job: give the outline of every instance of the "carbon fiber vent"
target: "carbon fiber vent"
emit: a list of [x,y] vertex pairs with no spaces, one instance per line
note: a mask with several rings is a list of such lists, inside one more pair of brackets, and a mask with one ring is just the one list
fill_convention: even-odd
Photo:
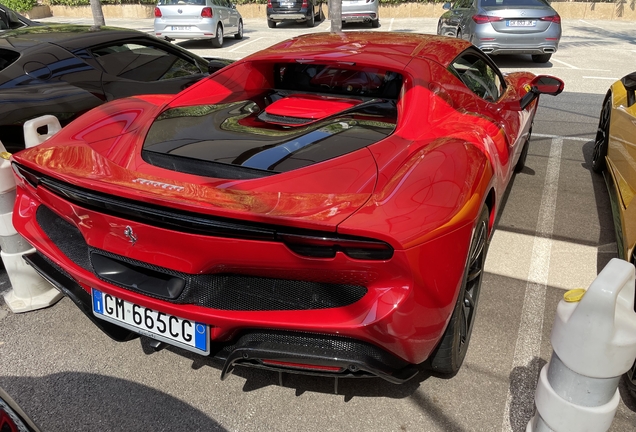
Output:
[[[192,304],[215,309],[241,311],[300,310],[309,310],[342,307],[350,305],[361,299],[367,292],[366,287],[357,285],[281,279],[234,274],[213,274],[195,275],[178,272],[114,254],[88,246],[78,229],[57,215],[45,206],[40,204],[36,216],[37,222],[54,244],[70,259],[84,269],[94,273],[90,258],[91,252],[96,252],[111,259],[125,263],[130,267],[164,274],[185,280],[186,284],[180,296],[175,299],[161,299],[179,304]],[[152,293],[121,286],[132,291],[155,297]]]

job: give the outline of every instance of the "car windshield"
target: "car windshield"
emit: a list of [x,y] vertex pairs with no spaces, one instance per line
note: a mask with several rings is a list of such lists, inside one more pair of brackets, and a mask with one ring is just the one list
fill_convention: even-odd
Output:
[[481,0],[481,6],[484,7],[546,7],[550,5],[547,2],[543,0]]

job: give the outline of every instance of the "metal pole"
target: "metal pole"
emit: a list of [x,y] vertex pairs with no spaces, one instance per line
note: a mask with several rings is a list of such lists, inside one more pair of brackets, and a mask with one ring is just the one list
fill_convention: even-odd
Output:
[[342,0],[329,0],[328,5],[328,15],[331,22],[331,33],[342,33]]

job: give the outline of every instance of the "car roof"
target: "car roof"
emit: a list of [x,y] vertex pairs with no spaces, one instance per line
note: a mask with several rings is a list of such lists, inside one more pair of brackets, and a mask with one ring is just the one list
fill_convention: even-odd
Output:
[[135,30],[104,26],[100,27],[77,25],[51,25],[47,26],[27,27],[14,30],[10,30],[0,33],[0,48],[8,48],[21,52],[34,46],[45,43],[52,43],[71,51],[88,46],[111,42],[118,39],[148,37],[145,33]]
[[382,58],[385,65],[401,66],[405,67],[414,57],[430,59],[437,62],[446,67],[463,51],[471,46],[470,42],[444,36],[408,33],[363,31],[361,32],[331,33],[316,33],[303,35],[284,41],[254,55],[250,56],[251,60],[274,58],[296,58],[300,60],[304,58],[321,59],[332,62],[340,60],[344,63],[354,62],[358,61],[362,63],[377,63],[377,58]]

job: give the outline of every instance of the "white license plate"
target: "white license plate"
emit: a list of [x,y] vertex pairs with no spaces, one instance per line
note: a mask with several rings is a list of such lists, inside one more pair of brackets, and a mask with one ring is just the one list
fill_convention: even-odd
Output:
[[210,350],[209,343],[209,326],[137,305],[92,288],[93,312],[95,316],[143,335],[201,354],[209,354]]
[[536,21],[532,20],[508,20],[507,22],[507,26],[512,27],[531,27],[536,26]]
[[172,26],[172,31],[189,31],[191,28],[191,26]]

